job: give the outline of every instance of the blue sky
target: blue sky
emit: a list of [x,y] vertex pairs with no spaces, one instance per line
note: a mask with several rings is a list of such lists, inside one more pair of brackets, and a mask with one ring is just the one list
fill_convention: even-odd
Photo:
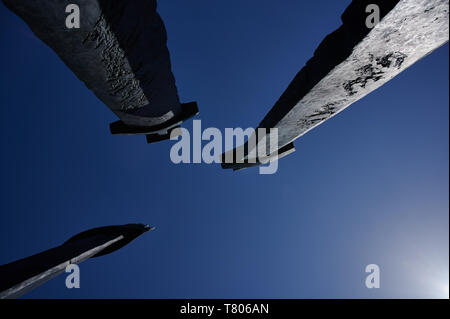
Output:
[[[449,259],[449,90],[449,46],[443,46],[382,87],[297,141],[295,153],[281,160],[276,175],[259,175],[257,168],[234,172],[222,170],[219,165],[193,164],[174,165],[168,157],[173,141],[148,145],[142,136],[110,136],[108,124],[117,119],[26,26],[1,4],[0,9],[0,111],[0,191],[0,265],[58,245],[80,231],[99,226],[142,222],[158,227],[116,253],[83,263],[81,267],[81,289],[67,290],[62,275],[28,294],[27,298],[328,298],[443,297],[448,289]],[[351,1],[239,1],[159,1],[159,11],[166,24],[169,48],[180,97],[183,102],[198,101],[203,127],[248,127],[257,125],[326,35],[339,27],[341,14]],[[381,271],[381,288],[369,290],[364,285],[366,264],[379,264]]]

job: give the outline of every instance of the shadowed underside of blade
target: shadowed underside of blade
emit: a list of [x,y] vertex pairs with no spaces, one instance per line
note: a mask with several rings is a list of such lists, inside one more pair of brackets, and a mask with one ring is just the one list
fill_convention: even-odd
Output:
[[[119,117],[121,121],[111,124],[111,134],[143,134],[160,135],[162,140],[175,127],[199,112],[196,103],[188,103],[187,107],[180,103],[174,77],[172,73],[169,52],[166,45],[167,39],[164,24],[156,10],[156,0],[32,0],[3,0],[6,6],[25,21],[38,38],[52,48],[77,77],[104,103]],[[78,5],[80,12],[80,28],[66,28],[66,7],[70,4]]]

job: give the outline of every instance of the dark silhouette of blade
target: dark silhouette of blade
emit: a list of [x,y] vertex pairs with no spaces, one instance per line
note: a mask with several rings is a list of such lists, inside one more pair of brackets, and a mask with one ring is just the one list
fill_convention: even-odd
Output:
[[70,264],[77,264],[89,258],[102,256],[113,252],[121,248],[144,233],[155,228],[142,224],[129,224],[120,226],[109,226],[96,228],[77,234],[59,246],[26,258],[0,266],[0,299],[18,297],[65,271],[66,266]]

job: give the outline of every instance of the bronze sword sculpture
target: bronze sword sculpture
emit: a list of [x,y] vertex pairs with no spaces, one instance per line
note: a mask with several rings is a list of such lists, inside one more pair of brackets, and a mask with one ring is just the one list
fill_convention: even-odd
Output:
[[[312,57],[300,71],[259,125],[263,132],[274,127],[278,134],[268,134],[264,136],[253,135],[251,140],[257,142],[247,143],[222,155],[222,167],[236,170],[261,164],[270,160],[276,160],[295,151],[293,141],[310,131],[390,80],[422,58],[447,42],[449,38],[449,0],[354,0],[345,11],[342,16],[343,23],[341,27],[327,36],[319,46]],[[379,9],[380,21],[373,27],[367,23],[368,7],[374,5]],[[272,154],[268,151],[271,145],[279,145]],[[257,150],[265,150],[261,156]]]
[[65,271],[66,267],[71,264],[78,264],[89,258],[102,256],[113,252],[121,248],[144,233],[155,228],[147,225],[139,224],[128,224],[119,226],[109,226],[91,229],[78,234],[72,237],[60,246],[45,251],[29,257],[4,265],[0,266],[0,299],[11,298],[16,298],[33,289],[56,276]]
[[[112,134],[145,134],[149,143],[169,139],[171,131],[187,119],[198,113],[198,108],[195,102],[181,104],[172,72],[169,52],[166,45],[167,40],[166,31],[162,20],[156,11],[156,0],[3,0],[6,6],[25,21],[38,38],[48,45],[89,89],[121,119],[111,124],[110,129]],[[66,8],[70,5],[78,5],[80,13],[80,28],[67,28],[66,23]]]

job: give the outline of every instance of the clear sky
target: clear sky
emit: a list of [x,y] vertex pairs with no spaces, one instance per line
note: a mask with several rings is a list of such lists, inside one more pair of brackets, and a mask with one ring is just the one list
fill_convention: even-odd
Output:
[[[449,255],[449,46],[443,46],[370,95],[296,141],[296,152],[280,161],[277,175],[258,175],[258,168],[235,172],[222,170],[219,165],[195,164],[174,165],[169,159],[171,141],[149,145],[139,136],[111,137],[108,124],[117,119],[28,28],[22,21],[0,4],[0,148],[0,265],[58,245],[80,231],[99,226],[143,222],[157,227],[118,252],[81,264],[81,288],[68,290],[61,275],[25,296],[31,298],[319,298],[448,297]],[[169,48],[180,97],[183,102],[199,101],[201,125],[221,128],[256,126],[326,35],[339,27],[341,14],[350,2],[330,0],[303,1],[233,0],[228,1],[171,0],[159,2],[159,11],[166,24]],[[365,288],[365,265],[377,263],[381,270],[381,289]],[[190,120],[184,127],[193,127]]]

